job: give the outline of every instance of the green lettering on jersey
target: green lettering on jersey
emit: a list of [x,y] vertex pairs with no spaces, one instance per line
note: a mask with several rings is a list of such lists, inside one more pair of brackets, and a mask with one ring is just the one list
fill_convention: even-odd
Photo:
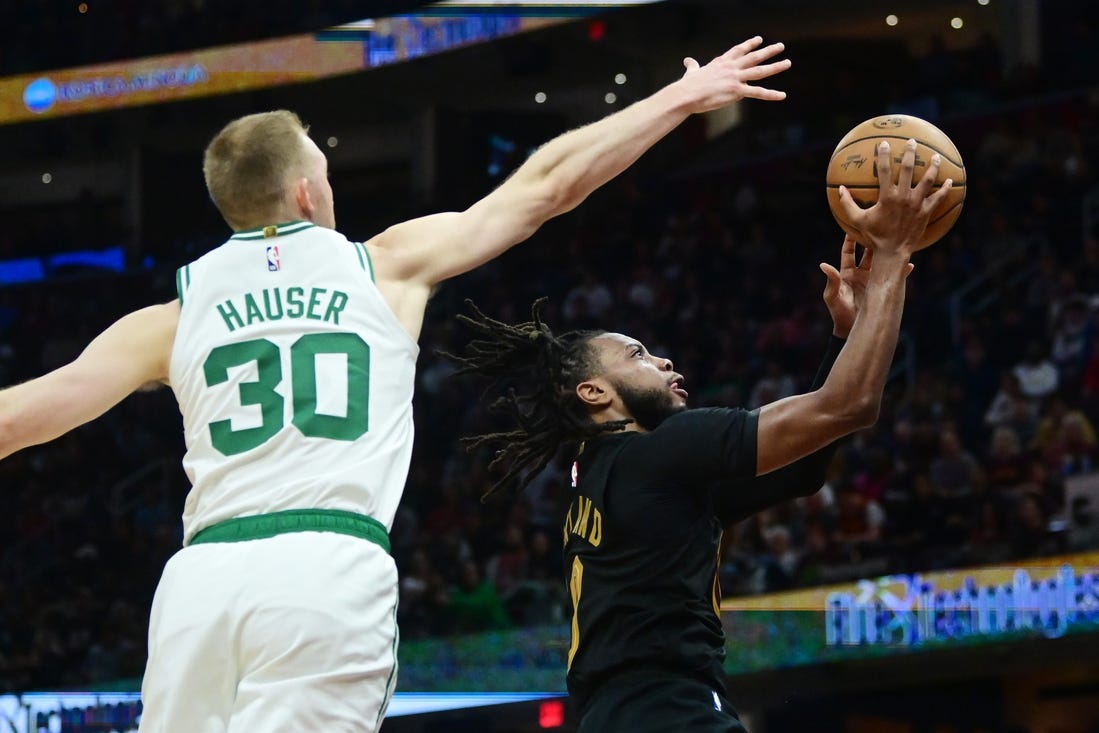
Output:
[[324,321],[333,323],[339,326],[339,313],[344,309],[348,302],[349,296],[345,293],[341,291],[333,291],[328,307],[324,316]]
[[227,300],[222,304],[218,304],[216,308],[224,320],[230,332],[234,331],[236,328],[245,326],[242,319],[231,300]]
[[279,289],[274,287],[273,291],[267,289],[263,289],[264,308],[267,320],[280,320],[283,316],[283,306]]
[[247,324],[250,325],[254,322],[263,322],[264,319],[256,300],[251,293],[245,293],[245,304],[247,320]]
[[305,305],[302,299],[305,293],[304,289],[300,287],[292,287],[287,290],[287,316],[290,318],[301,318],[305,309]]
[[323,293],[328,291],[324,288],[312,288],[309,300],[308,309],[306,317],[313,320],[322,320],[322,316],[318,313],[316,311],[320,304],[320,298]]

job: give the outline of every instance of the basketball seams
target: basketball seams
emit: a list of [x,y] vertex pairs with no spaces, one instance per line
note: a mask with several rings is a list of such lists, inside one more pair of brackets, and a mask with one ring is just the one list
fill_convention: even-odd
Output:
[[[826,188],[833,189],[838,189],[841,185],[851,190],[870,190],[879,188],[879,184],[841,184],[827,183],[826,181]],[[965,188],[966,186],[966,182],[956,183],[952,183],[952,189]]]
[[841,141],[841,143],[834,152],[829,161],[834,160],[841,151],[857,143],[868,141],[887,139],[894,139],[907,141],[909,139],[916,139],[917,143],[941,155],[946,160],[960,169],[964,172],[964,164],[960,160],[955,160],[947,153],[917,138],[912,138],[912,136],[886,135],[874,135],[854,139],[845,143]]
[[962,206],[964,202],[964,199],[960,199],[951,206],[939,216],[929,221],[927,226],[929,227],[943,219],[956,209]]

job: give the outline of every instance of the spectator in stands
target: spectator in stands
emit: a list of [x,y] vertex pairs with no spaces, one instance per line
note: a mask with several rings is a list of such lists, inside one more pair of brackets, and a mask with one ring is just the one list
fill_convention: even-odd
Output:
[[871,554],[877,553],[880,549],[879,542],[885,520],[885,514],[878,502],[860,493],[850,479],[840,481],[836,488],[837,510],[834,531],[831,539],[845,556],[854,561]]
[[1032,438],[1037,427],[1038,419],[1038,408],[1036,403],[1023,394],[1018,378],[1014,372],[1005,372],[1001,378],[1000,388],[985,414],[985,422],[991,428],[1005,427],[1013,430],[1024,443]]
[[1022,361],[1014,366],[1013,372],[1018,380],[1020,389],[1023,395],[1030,399],[1039,401],[1053,394],[1059,385],[1059,373],[1056,366],[1051,362],[1042,347],[1041,343],[1037,341],[1030,341],[1026,348],[1026,354]]
[[1062,415],[1058,430],[1052,439],[1044,446],[1043,457],[1047,469],[1055,475],[1069,475],[1090,472],[1096,464],[1096,441],[1094,428],[1083,414],[1075,409]]
[[940,455],[931,464],[930,477],[939,495],[960,509],[970,506],[974,494],[984,486],[984,473],[976,458],[962,446],[956,433],[952,427],[945,427],[940,438]]
[[1082,376],[1085,360],[1085,351],[1087,344],[1087,334],[1090,313],[1087,301],[1080,295],[1066,302],[1059,316],[1057,326],[1054,333],[1051,354],[1052,361],[1059,373],[1062,390],[1076,392]]
[[452,590],[446,603],[445,612],[449,617],[450,631],[462,633],[502,629],[507,627],[510,623],[501,600],[491,582],[483,578],[479,566],[474,562],[467,560],[461,566],[459,585]]
[[1016,504],[1009,537],[1013,558],[1038,557],[1056,553],[1062,549],[1061,539],[1049,531],[1047,511],[1040,495],[1034,492],[1026,492]]

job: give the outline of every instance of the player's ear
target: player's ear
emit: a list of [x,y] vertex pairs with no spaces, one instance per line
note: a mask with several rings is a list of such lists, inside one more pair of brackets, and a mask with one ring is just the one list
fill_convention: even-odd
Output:
[[595,407],[602,407],[610,404],[614,396],[613,390],[608,383],[604,380],[597,378],[580,382],[576,387],[576,393],[581,402],[586,406]]
[[302,177],[296,180],[293,184],[293,195],[298,208],[303,218],[311,221],[316,208],[309,194],[309,183],[307,178]]

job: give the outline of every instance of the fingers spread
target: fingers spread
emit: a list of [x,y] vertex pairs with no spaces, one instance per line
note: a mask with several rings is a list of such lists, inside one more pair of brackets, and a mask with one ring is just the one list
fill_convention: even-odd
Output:
[[907,192],[912,188],[912,182],[914,175],[915,156],[917,144],[915,140],[910,138],[905,144],[905,148],[902,156],[899,177],[897,185],[900,190]]
[[941,154],[935,153],[931,158],[928,168],[919,182],[916,187],[918,195],[922,199],[928,195],[937,178],[939,169],[941,162]]
[[761,79],[781,72],[790,68],[791,64],[790,59],[785,59],[774,63],[749,67],[743,70],[740,74],[740,79],[748,81]]
[[743,97],[752,98],[767,101],[783,101],[786,97],[786,92],[760,87],[750,86],[746,86],[743,91]]
[[761,45],[763,41],[762,37],[757,35],[731,48],[724,56],[731,58],[738,58],[750,52],[754,49]]
[[845,220],[854,224],[857,229],[859,224],[865,218],[865,212],[853,199],[849,191],[846,187],[841,185],[839,189],[840,205],[843,211]]
[[819,267],[827,279],[825,289],[823,295],[826,300],[833,298],[839,291],[841,281],[841,277],[839,273],[832,265],[825,263],[820,263]]
[[876,162],[876,166],[879,182],[879,188],[883,194],[893,188],[890,152],[890,146],[888,141],[882,141],[878,147],[878,152]]
[[924,199],[922,203],[923,210],[926,212],[933,212],[947,195],[951,189],[953,184],[952,179],[946,179],[941,187],[931,195]]
[[845,237],[841,250],[841,270],[846,270],[855,267],[855,252],[856,250],[854,238],[848,233]]
[[784,43],[775,43],[743,55],[741,62],[741,66],[754,66],[782,52],[785,48]]

